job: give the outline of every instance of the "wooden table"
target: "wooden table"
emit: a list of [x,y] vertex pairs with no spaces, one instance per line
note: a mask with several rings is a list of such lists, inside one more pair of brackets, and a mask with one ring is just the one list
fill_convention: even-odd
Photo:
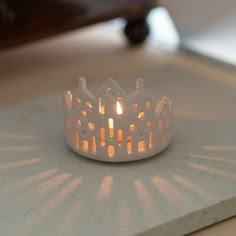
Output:
[[72,0],[49,0],[45,1],[29,0],[22,1],[14,0],[0,0],[0,48],[10,47],[24,43],[55,35],[64,32],[101,22],[120,17],[125,19],[127,22],[124,32],[132,44],[138,44],[144,42],[149,32],[149,28],[146,22],[146,17],[151,8],[156,6],[156,0]]

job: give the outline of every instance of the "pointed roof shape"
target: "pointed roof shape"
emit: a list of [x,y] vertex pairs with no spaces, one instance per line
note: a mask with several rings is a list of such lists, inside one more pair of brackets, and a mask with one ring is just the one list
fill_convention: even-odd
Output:
[[137,99],[137,97],[149,97],[155,104],[156,100],[155,97],[149,93],[144,89],[144,80],[140,78],[136,80],[136,90],[132,92],[131,93],[129,96],[128,100],[130,101],[134,99]]
[[103,96],[107,95],[108,97],[115,98],[121,97],[126,98],[126,94],[118,84],[113,79],[109,79],[97,90],[96,95],[97,96]]

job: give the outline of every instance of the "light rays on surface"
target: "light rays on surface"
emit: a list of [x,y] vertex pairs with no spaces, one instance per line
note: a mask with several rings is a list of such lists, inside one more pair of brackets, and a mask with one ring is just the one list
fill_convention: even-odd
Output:
[[213,161],[219,162],[223,163],[236,164],[236,159],[231,159],[218,157],[203,155],[189,154],[190,157],[202,159]]
[[0,151],[10,151],[8,152],[13,151],[26,151],[35,150],[38,148],[35,146],[12,146],[8,147],[0,147]]
[[199,164],[193,163],[188,163],[188,167],[189,166],[192,168],[206,173],[213,174],[226,178],[232,180],[236,180],[236,174],[224,171],[216,168],[205,166]]
[[135,180],[134,185],[138,199],[142,208],[143,208],[145,214],[151,222],[152,221],[156,221],[160,220],[160,212],[157,211],[157,206],[154,200],[149,193],[149,192],[141,180]]
[[179,175],[174,175],[172,176],[173,180],[174,180],[180,184],[193,192],[193,194],[195,194],[200,197],[209,201],[216,200],[217,198],[212,194],[206,190],[202,188],[195,183],[194,183],[188,179],[183,177]]
[[52,211],[52,210],[58,206],[70,196],[77,188],[81,183],[83,178],[81,177],[76,177],[63,187],[57,193],[53,195],[54,196],[42,206],[39,209],[38,207],[34,213],[34,217],[32,219],[31,217],[27,219],[28,223],[31,227],[32,228],[38,225],[43,221],[45,221],[47,217]]
[[217,151],[236,151],[236,145],[204,145],[202,148],[206,150]]
[[154,186],[160,193],[164,195],[165,199],[171,203],[175,208],[183,208],[190,207],[192,206],[192,202],[184,194],[180,192],[180,190],[176,187],[169,181],[160,176],[153,176],[151,180]]
[[104,200],[109,198],[110,195],[112,190],[113,178],[112,176],[105,176],[102,181],[101,185],[98,190],[98,194],[97,192],[99,198]]
[[46,171],[45,171],[35,175],[29,177],[23,180],[20,180],[10,184],[0,189],[0,194],[2,193],[6,193],[10,192],[15,191],[22,188],[34,183],[35,182],[50,176],[58,171],[58,169],[51,169]]
[[4,170],[13,168],[25,166],[30,165],[41,162],[44,159],[38,158],[32,158],[34,159],[29,159],[17,161],[12,162],[2,163],[0,165],[0,170]]
[[12,133],[0,133],[0,139],[12,139],[27,140],[38,140],[39,138],[39,137],[31,135],[20,134]]
[[35,189],[31,191],[30,195],[34,196],[32,197],[37,197],[37,198],[41,197],[50,191],[54,190],[56,188],[61,185],[69,179],[72,175],[67,173],[65,174],[61,174],[56,176],[41,184]]

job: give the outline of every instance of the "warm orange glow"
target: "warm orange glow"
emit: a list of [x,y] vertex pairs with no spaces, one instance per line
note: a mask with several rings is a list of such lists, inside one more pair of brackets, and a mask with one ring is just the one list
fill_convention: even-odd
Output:
[[77,129],[75,129],[74,134],[74,144],[76,149],[80,148],[79,147],[79,133]]
[[91,111],[93,107],[91,103],[87,101],[85,105],[86,105],[87,110],[90,110]]
[[80,98],[76,98],[76,103],[77,105],[81,105],[81,101]]
[[88,141],[87,140],[83,140],[82,145],[83,150],[84,152],[88,152]]
[[149,100],[146,104],[145,108],[146,110],[150,110],[151,108],[151,102]]
[[131,124],[130,127],[130,131],[135,131],[136,130],[136,126],[133,124]]
[[38,208],[37,215],[38,217],[29,222],[31,222],[31,225],[38,225],[42,220],[47,218],[48,214],[50,214],[51,211],[58,206],[61,206],[66,199],[67,198],[76,190],[83,180],[82,177],[76,177],[67,184],[60,189],[60,191],[57,191],[57,193],[53,195],[53,197],[46,202],[47,203],[41,206],[43,207]]
[[152,121],[148,121],[146,124],[146,125],[149,129],[152,125]]
[[158,209],[158,205],[154,203],[157,203],[157,201],[153,199],[147,188],[143,183],[143,182],[139,180],[135,180],[134,185],[137,195],[139,201],[144,211],[144,212],[149,219],[149,220],[154,221],[156,221],[160,219],[160,215],[158,213],[162,212]]
[[23,187],[27,187],[29,185],[33,183],[41,180],[50,176],[58,171],[58,169],[51,169],[49,170],[48,170],[32,176],[30,176],[25,179],[14,182],[0,189],[0,194],[3,193],[15,191],[19,189],[19,190],[23,188]]
[[65,182],[72,176],[72,174],[66,173],[65,174],[61,174],[51,178],[45,182],[39,185],[31,191],[30,190],[29,196],[40,197],[41,197],[47,193],[53,190],[64,183]]
[[69,116],[67,119],[67,125],[70,126],[71,124],[71,118]]
[[102,99],[103,98],[99,97],[99,113],[103,115],[105,114],[105,106],[103,102],[102,103]]
[[112,188],[113,178],[112,176],[105,176],[102,181],[100,188],[99,187],[98,194],[99,198],[104,199],[108,199],[111,193]]
[[112,138],[114,137],[114,126],[113,119],[111,118],[108,119],[109,129],[109,137]]
[[91,151],[94,153],[96,153],[96,140],[95,136],[92,136],[91,139]]
[[161,129],[163,126],[163,122],[161,118],[158,122],[158,127]]
[[144,119],[144,112],[140,112],[138,115],[138,119]]
[[30,140],[38,140],[39,138],[40,137],[30,135],[26,134],[28,135],[23,134],[7,133],[0,133],[0,138],[11,139],[9,138],[13,139],[17,139]]
[[84,118],[86,118],[87,114],[85,111],[81,111],[81,116]]
[[144,152],[146,148],[146,144],[145,141],[139,141],[138,144],[138,152]]
[[100,127],[100,140],[101,146],[105,146],[106,141],[105,138],[105,128],[104,127]]
[[26,151],[31,150],[35,150],[38,148],[35,146],[11,146],[7,147],[0,147],[0,151]]
[[81,122],[78,118],[77,121],[77,126],[81,127],[79,126],[81,126]]
[[222,151],[236,151],[236,146],[220,145],[216,145],[212,146],[208,145],[204,145],[206,146],[203,146],[203,149],[207,150]]
[[124,130],[120,129],[117,131],[117,136],[118,146],[121,146],[122,145],[122,141],[123,131]]
[[132,152],[132,137],[131,136],[127,136],[127,150],[128,154],[131,154]]
[[138,104],[132,104],[132,108],[131,108],[133,112],[137,111],[138,109]]
[[93,122],[88,122],[88,127],[90,130],[94,130],[95,127]]
[[122,105],[120,101],[117,101],[116,104],[116,111],[118,115],[122,115],[123,114],[123,110]]
[[184,207],[188,208],[188,207],[192,206],[191,201],[173,184],[168,180],[160,176],[155,176],[153,177],[152,178],[152,182],[155,188],[162,194],[163,194],[167,201],[168,201],[176,208],[178,208],[183,209]]
[[4,170],[17,167],[29,165],[37,163],[42,161],[43,160],[39,158],[35,158],[33,159],[29,159],[17,161],[4,163],[2,164],[0,164],[0,170]]
[[190,190],[195,194],[204,199],[210,200],[210,201],[214,200],[218,200],[216,199],[218,198],[211,193],[194,183],[188,179],[182,177],[178,175],[173,175],[173,179],[185,187]]
[[113,145],[109,145],[108,148],[108,154],[109,158],[113,158],[115,154],[115,150]]
[[149,134],[149,149],[152,149],[153,147],[153,141],[154,135],[153,131],[150,131]]
[[234,173],[232,173],[225,171],[219,169],[206,166],[201,165],[194,163],[188,163],[189,166],[200,171],[208,173],[215,175],[216,175],[226,178],[233,180],[236,180],[236,174]]
[[207,160],[219,162],[226,163],[236,164],[236,159],[230,159],[223,157],[218,157],[203,155],[189,154],[190,157],[198,158]]

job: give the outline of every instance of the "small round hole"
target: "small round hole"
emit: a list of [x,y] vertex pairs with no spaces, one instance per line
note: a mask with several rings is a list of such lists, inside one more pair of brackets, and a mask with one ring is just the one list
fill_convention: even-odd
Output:
[[78,124],[76,125],[80,127],[81,125],[81,121],[78,119],[76,123]]
[[80,106],[81,104],[81,99],[80,98],[76,98],[76,104]]
[[148,121],[146,124],[146,125],[149,129],[152,125],[152,121]]
[[94,130],[95,127],[93,122],[88,122],[88,126],[89,130]]

